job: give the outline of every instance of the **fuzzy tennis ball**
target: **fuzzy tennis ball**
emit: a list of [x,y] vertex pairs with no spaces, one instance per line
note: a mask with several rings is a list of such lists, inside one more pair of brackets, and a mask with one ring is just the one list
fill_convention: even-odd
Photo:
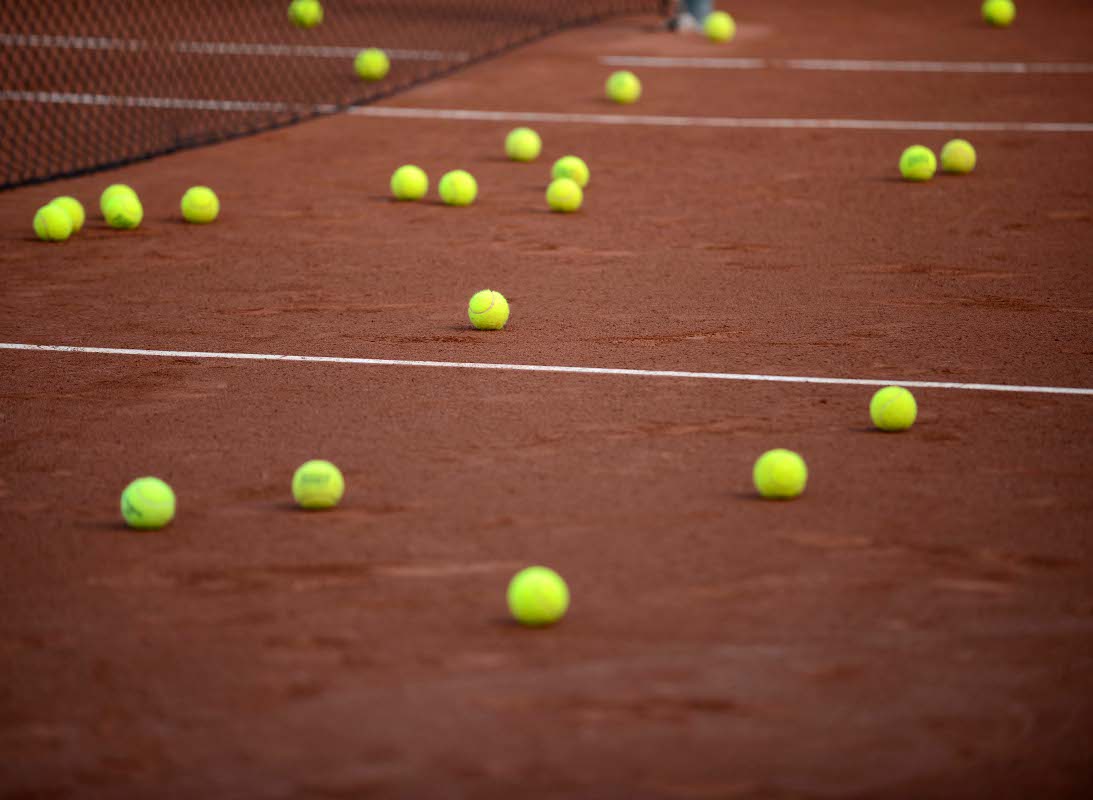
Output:
[[176,500],[174,492],[168,484],[156,477],[141,477],[131,482],[121,494],[120,507],[123,518],[130,527],[143,530],[150,530],[162,528],[172,521],[176,510]]
[[316,459],[307,461],[295,471],[292,482],[293,497],[303,509],[327,509],[336,506],[344,494],[345,486],[342,472],[333,464],[327,460]]
[[927,147],[920,145],[909,146],[902,154],[899,163],[900,173],[905,180],[915,182],[922,182],[930,180],[936,172],[937,162],[934,153]]
[[472,325],[478,330],[499,330],[503,328],[509,318],[510,312],[508,302],[501,293],[489,289],[476,292],[470,300],[468,306],[468,317]]
[[632,72],[623,70],[615,72],[608,78],[605,88],[607,97],[614,102],[621,104],[632,104],[640,98],[642,91],[641,81]]
[[106,213],[106,207],[110,200],[120,194],[127,194],[137,198],[136,192],[130,186],[123,184],[112,184],[105,189],[101,194],[99,204],[101,212],[105,219]]
[[579,157],[571,155],[561,157],[554,163],[551,174],[553,179],[568,178],[574,181],[583,189],[587,186],[590,180],[590,172],[585,162]]
[[84,224],[86,216],[83,205],[76,199],[70,196],[59,196],[50,201],[50,205],[56,206],[62,208],[69,216],[72,226],[72,234],[78,233],[82,228]]
[[393,174],[390,180],[390,186],[392,194],[397,200],[419,200],[426,195],[429,183],[426,173],[420,168],[415,165],[407,165],[400,166]]
[[68,239],[72,233],[73,227],[71,217],[62,207],[50,203],[38,209],[33,220],[33,229],[40,240],[54,242],[62,242]]
[[507,592],[507,603],[513,617],[524,626],[539,627],[557,623],[565,614],[569,605],[569,591],[565,582],[557,572],[544,566],[532,566],[518,572],[510,581]]
[[721,43],[729,41],[734,37],[736,29],[735,21],[731,15],[722,11],[714,11],[707,16],[704,25],[704,31],[707,37],[712,41]]
[[583,191],[577,182],[569,178],[562,178],[553,179],[546,192],[546,199],[551,211],[566,213],[576,212],[581,206],[583,201]]
[[198,224],[204,224],[212,222],[217,218],[220,208],[219,199],[213,190],[204,186],[195,186],[190,188],[184,193],[180,205],[182,215],[187,222]]
[[1015,4],[1012,0],[985,0],[981,8],[983,19],[992,25],[999,27],[1008,27],[1014,20],[1017,12]]
[[527,127],[519,127],[510,131],[505,140],[505,152],[510,160],[521,162],[532,162],[540,155],[542,144],[541,138],[537,132]]
[[107,224],[116,229],[134,229],[139,226],[143,218],[143,209],[141,203],[135,194],[130,195],[120,191],[106,204],[105,217]]
[[443,202],[449,205],[462,207],[471,205],[475,201],[478,189],[476,180],[471,174],[461,169],[457,169],[444,174],[439,182],[438,191]]
[[319,25],[323,20],[323,9],[321,3],[317,0],[293,0],[288,9],[288,17],[293,24],[302,29],[310,29]]
[[361,79],[371,82],[382,80],[389,73],[390,65],[388,57],[384,51],[377,48],[369,48],[359,52],[355,59],[354,65],[357,74]]
[[967,174],[972,172],[976,165],[977,158],[975,149],[968,141],[961,139],[955,139],[946,143],[941,151],[940,157],[941,169],[945,172],[959,174]]
[[808,474],[806,464],[800,455],[792,451],[784,449],[773,449],[763,454],[755,463],[753,471],[753,478],[756,489],[762,497],[770,499],[790,499],[798,496],[805,490]]
[[890,386],[881,389],[875,393],[870,403],[870,415],[875,426],[881,430],[893,432],[907,430],[914,424],[917,416],[917,403],[912,393],[905,388],[897,386]]

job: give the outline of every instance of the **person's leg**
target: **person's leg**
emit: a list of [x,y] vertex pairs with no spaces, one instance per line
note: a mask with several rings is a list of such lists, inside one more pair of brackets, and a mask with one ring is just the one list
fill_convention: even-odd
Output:
[[708,15],[713,11],[713,0],[684,0],[688,12],[695,18],[698,23],[703,23]]

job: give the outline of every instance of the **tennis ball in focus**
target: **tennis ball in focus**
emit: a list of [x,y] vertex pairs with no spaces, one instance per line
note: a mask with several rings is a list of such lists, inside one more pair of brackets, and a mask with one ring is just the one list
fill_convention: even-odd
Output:
[[975,149],[968,141],[961,139],[954,139],[945,144],[941,151],[940,158],[941,167],[944,172],[960,174],[969,174],[975,169],[977,157]]
[[881,430],[893,432],[906,430],[912,426],[917,416],[917,404],[912,393],[905,388],[897,386],[890,386],[881,389],[875,393],[870,403],[870,415],[875,426]]
[[190,188],[184,193],[180,205],[182,215],[187,222],[198,224],[204,224],[212,222],[217,218],[220,208],[220,204],[217,196],[213,190],[204,186],[195,186]]
[[734,37],[736,29],[735,21],[730,14],[722,11],[714,11],[707,16],[704,25],[704,32],[711,41],[718,42],[725,42],[729,41]]
[[84,208],[78,200],[70,196],[59,196],[50,201],[49,205],[60,207],[67,213],[71,221],[72,227],[72,233],[78,233],[82,228],[84,224],[86,216]]
[[105,189],[101,194],[99,203],[101,212],[105,218],[107,205],[111,199],[120,194],[127,194],[137,198],[136,192],[130,186],[123,184],[112,184]]
[[539,134],[535,131],[526,127],[520,127],[510,131],[505,140],[505,152],[510,160],[521,162],[532,162],[540,155],[542,144]]
[[501,330],[509,319],[510,311],[508,303],[504,296],[498,292],[486,289],[475,293],[470,300],[468,306],[468,316],[471,323],[477,330]]
[[575,212],[581,207],[583,200],[583,192],[577,182],[569,178],[557,178],[550,183],[546,192],[546,199],[549,206],[552,211],[567,213]]
[[377,48],[369,48],[359,52],[355,59],[354,65],[357,75],[364,80],[372,82],[382,80],[389,73],[390,63],[388,57],[384,51]]
[[999,27],[1008,27],[1013,21],[1017,12],[1015,4],[1012,0],[985,0],[981,8],[983,19],[992,25]]
[[641,82],[632,72],[624,70],[613,73],[608,79],[605,86],[607,98],[620,104],[632,104],[640,98],[642,90]]
[[141,477],[131,482],[122,493],[120,503],[122,516],[131,528],[146,530],[159,529],[171,522],[175,514],[176,506],[175,494],[168,484],[156,477]]
[[587,186],[590,180],[590,172],[585,162],[579,157],[572,155],[568,155],[558,159],[554,164],[551,173],[553,179],[568,178],[574,181],[583,189]]
[[307,461],[298,468],[294,474],[292,482],[293,497],[303,509],[325,509],[335,507],[342,498],[345,488],[343,475],[335,465],[325,460],[316,459]]
[[922,182],[930,180],[936,172],[937,162],[934,153],[928,148],[921,145],[913,145],[905,150],[902,154],[899,162],[899,166],[902,177],[907,181]]
[[553,570],[543,566],[531,566],[517,573],[510,581],[507,592],[507,603],[513,617],[524,626],[539,627],[557,623],[565,614],[569,605],[569,590],[561,576]]
[[72,233],[73,229],[72,221],[68,213],[61,207],[50,203],[38,209],[33,220],[33,227],[38,238],[44,241],[62,242],[68,239]]
[[312,29],[323,22],[323,9],[321,3],[317,0],[293,0],[288,9],[288,17],[293,24],[302,29]]
[[443,175],[439,183],[438,190],[442,201],[449,205],[462,207],[471,205],[476,199],[478,189],[476,181],[471,174],[460,169],[451,171]]
[[394,172],[390,180],[390,186],[392,194],[397,200],[419,200],[426,195],[429,183],[426,173],[420,168],[415,165],[403,165]]
[[789,499],[797,497],[805,490],[808,474],[805,462],[797,453],[784,449],[775,449],[766,452],[756,461],[753,471],[753,478],[756,489],[762,497],[770,499]]
[[143,217],[143,210],[142,205],[135,194],[130,195],[123,192],[117,194],[106,204],[105,217],[107,224],[116,229],[136,229],[140,224]]

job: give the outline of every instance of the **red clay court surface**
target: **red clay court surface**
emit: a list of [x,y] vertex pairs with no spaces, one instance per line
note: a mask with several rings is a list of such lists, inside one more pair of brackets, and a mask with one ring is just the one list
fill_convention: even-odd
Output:
[[[0,798],[386,797],[915,798],[1087,797],[1093,748],[1093,395],[917,388],[921,418],[906,435],[871,432],[866,408],[874,386],[0,350]],[[345,115],[103,174],[0,195],[1,342],[77,346],[1093,388],[1093,132],[802,130],[536,122],[546,146],[540,162],[521,166],[502,159],[503,134],[517,123]],[[384,107],[617,115],[1091,123],[1093,74],[955,74],[646,68],[642,103],[622,109],[599,99],[608,55],[1091,63],[1093,7],[1081,2],[1022,3],[1014,28],[994,31],[977,22],[977,3],[770,3],[734,2],[740,35],[726,48],[656,32],[652,16],[568,32],[402,95]],[[507,621],[503,590],[514,571],[530,563],[550,564],[569,580],[574,605],[559,627],[529,631]],[[463,166],[479,178],[480,201],[468,210],[388,201],[387,177],[407,161],[439,174]],[[974,175],[911,186],[894,179],[900,150],[967,134],[981,161]],[[163,476],[179,494],[179,517],[161,533],[130,533],[117,519],[120,488],[142,473]],[[758,501],[749,482],[753,459],[776,445],[801,451],[811,468],[807,494],[790,504]],[[331,459],[346,471],[347,500],[330,514],[294,511],[288,489],[293,468],[311,456]],[[584,209],[573,217],[547,214],[542,196],[550,161],[573,151],[593,170]],[[86,230],[64,245],[42,245],[29,234],[34,208],[60,193],[76,194],[92,212]],[[134,233],[107,231],[96,210],[98,192],[114,180],[134,184],[145,201],[146,222]],[[514,314],[502,333],[468,328],[465,301],[486,285],[506,293]],[[177,197],[195,182],[215,186],[225,209],[216,225],[192,228],[177,220]]]

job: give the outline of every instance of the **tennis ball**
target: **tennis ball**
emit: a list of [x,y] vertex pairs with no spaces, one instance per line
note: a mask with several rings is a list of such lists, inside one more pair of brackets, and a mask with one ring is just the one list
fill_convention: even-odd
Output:
[[944,172],[963,174],[971,173],[975,169],[977,157],[975,149],[968,141],[961,139],[955,139],[946,143],[941,151],[940,158],[941,167]]
[[475,201],[478,189],[476,181],[471,174],[461,169],[457,169],[444,174],[439,182],[438,191],[443,202],[449,205],[462,207],[471,205]]
[[390,180],[390,186],[393,196],[399,200],[419,200],[426,195],[429,184],[427,174],[420,168],[415,165],[407,165],[400,166],[393,174]]
[[899,162],[899,166],[902,177],[907,181],[922,182],[930,180],[936,172],[937,163],[935,155],[930,149],[920,145],[913,145],[905,150],[902,154]]
[[917,404],[912,393],[905,388],[897,386],[890,386],[881,389],[875,393],[870,403],[870,415],[873,422],[880,430],[893,432],[906,430],[912,426],[917,416]]
[[63,242],[69,238],[73,230],[72,220],[68,213],[60,206],[50,203],[38,209],[33,220],[33,229],[40,240],[47,241]]
[[141,477],[131,482],[121,494],[120,506],[122,515],[126,523],[132,528],[146,530],[159,529],[171,522],[175,514],[176,506],[175,494],[169,485],[157,477]]
[[735,21],[731,15],[722,11],[714,11],[707,16],[704,23],[704,29],[705,33],[710,40],[716,42],[725,42],[729,41],[734,37],[736,29]]
[[805,490],[808,474],[806,464],[800,455],[792,451],[784,449],[773,449],[763,454],[755,463],[753,471],[753,479],[757,490],[762,497],[770,499],[790,499],[798,496]]
[[68,215],[72,224],[72,233],[78,233],[82,228],[84,224],[86,216],[84,208],[78,200],[70,196],[59,196],[50,201],[50,205],[57,206],[63,209]]
[[369,48],[358,52],[354,64],[357,75],[363,80],[371,82],[382,80],[389,73],[390,65],[388,57],[384,51],[377,48]]
[[468,306],[468,316],[471,323],[477,330],[499,330],[503,328],[509,318],[510,312],[508,302],[501,293],[487,289],[475,293],[470,300]]
[[323,9],[321,3],[317,0],[294,0],[290,4],[288,10],[288,17],[293,24],[302,29],[312,29],[323,22]]
[[292,482],[292,492],[297,504],[306,509],[327,509],[336,506],[342,498],[345,488],[344,479],[340,470],[329,461],[316,459],[307,461],[295,471]]
[[136,229],[140,224],[143,217],[143,208],[135,193],[131,195],[121,192],[115,195],[107,204],[105,212],[106,221],[112,227],[118,229]]
[[213,190],[204,186],[195,186],[188,189],[182,197],[180,206],[182,215],[187,222],[198,224],[204,224],[212,222],[217,218],[220,208],[220,204],[217,196]]
[[554,164],[551,173],[553,179],[568,178],[576,182],[581,189],[586,188],[590,180],[590,172],[585,162],[579,157],[572,155],[568,155],[558,159]]
[[1017,12],[1015,4],[1012,0],[985,0],[981,8],[983,19],[992,25],[999,27],[1008,27],[1013,21]]
[[122,194],[127,194],[137,198],[136,192],[130,186],[123,184],[112,184],[105,189],[101,194],[99,203],[101,212],[105,219],[106,213],[106,207],[110,200],[117,195]]
[[567,213],[575,212],[581,207],[583,200],[583,191],[576,181],[565,177],[552,180],[546,192],[546,200],[552,211]]
[[532,566],[520,571],[511,579],[507,591],[507,603],[513,617],[524,626],[539,627],[557,623],[565,614],[569,605],[569,590],[561,576],[553,570],[543,566]]
[[613,73],[608,79],[605,86],[607,98],[620,104],[632,104],[640,98],[642,90],[641,82],[632,72],[623,70]]
[[505,140],[505,152],[510,160],[521,162],[532,162],[540,155],[542,144],[541,138],[537,132],[527,127],[520,127],[510,131]]

